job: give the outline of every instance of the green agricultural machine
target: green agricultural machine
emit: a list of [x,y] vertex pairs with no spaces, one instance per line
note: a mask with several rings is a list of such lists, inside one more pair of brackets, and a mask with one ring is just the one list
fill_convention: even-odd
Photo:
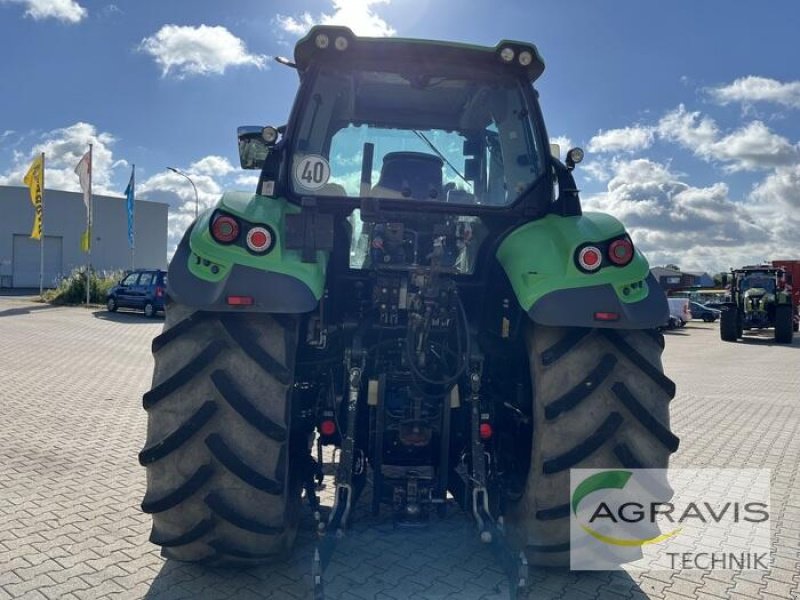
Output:
[[[676,388],[662,371],[663,337],[653,329],[668,320],[667,300],[621,222],[606,214],[582,212],[572,171],[583,152],[570,149],[564,163],[552,154],[533,84],[545,69],[535,45],[510,40],[490,48],[434,41],[357,37],[347,28],[320,25],[297,43],[293,60],[278,60],[298,72],[301,83],[286,125],[239,128],[241,167],[260,171],[256,193],[228,192],[188,228],[170,264],[165,330],[153,341],[155,368],[152,388],[144,397],[149,432],[139,460],[147,469],[147,492],[141,507],[154,518],[151,539],[173,560],[250,566],[291,549],[303,503],[309,505],[326,533],[345,529],[359,497],[400,525],[432,524],[457,505],[473,517],[479,538],[509,550],[523,574],[526,561],[542,565],[569,564],[569,475],[571,467],[663,468],[679,442],[670,430],[668,406]],[[325,447],[336,447],[334,504],[329,513],[318,505]],[[316,568],[324,568],[336,536],[323,533]]]
[[792,295],[791,276],[783,267],[763,266],[746,266],[732,271],[730,277],[731,301],[723,305],[720,326],[721,340],[734,342],[743,337],[743,330],[774,328],[774,339],[776,343],[791,344],[793,339],[793,331],[797,331]]

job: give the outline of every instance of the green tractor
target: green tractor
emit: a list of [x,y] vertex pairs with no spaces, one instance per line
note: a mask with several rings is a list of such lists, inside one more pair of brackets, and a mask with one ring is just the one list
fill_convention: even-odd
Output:
[[792,344],[793,332],[797,330],[791,289],[791,275],[782,267],[764,266],[747,266],[731,271],[730,280],[725,276],[724,285],[730,283],[731,301],[723,305],[720,326],[720,335],[722,340],[735,342],[742,337],[744,330],[774,328],[775,343]]
[[569,477],[571,468],[664,468],[679,441],[670,430],[668,405],[676,390],[662,370],[663,337],[654,330],[668,319],[668,302],[621,222],[606,214],[582,212],[572,171],[583,152],[571,149],[564,165],[551,151],[533,84],[545,68],[535,45],[508,40],[491,47],[418,40],[356,37],[347,27],[318,26],[296,44],[294,60],[278,59],[299,74],[299,88],[287,125],[239,128],[241,166],[261,172],[256,193],[227,192],[188,228],[171,262],[165,328],[153,342],[154,384],[143,400],[148,416],[147,441],[138,458],[147,469],[147,492],[141,507],[154,518],[151,539],[169,559],[249,566],[290,550],[304,501],[318,514],[324,450],[336,449],[334,505],[318,525],[329,532],[344,529],[361,494],[375,512],[388,511],[399,525],[431,523],[457,504],[474,517],[482,541],[502,539],[516,556],[541,565],[567,565],[569,560]]

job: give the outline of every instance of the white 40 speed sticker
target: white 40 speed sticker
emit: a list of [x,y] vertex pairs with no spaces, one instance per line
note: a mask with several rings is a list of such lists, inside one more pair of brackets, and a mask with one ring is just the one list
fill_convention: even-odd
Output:
[[328,161],[323,157],[319,155],[307,155],[300,160],[296,165],[294,171],[294,178],[296,183],[301,187],[311,190],[317,190],[326,184],[330,177],[330,167]]

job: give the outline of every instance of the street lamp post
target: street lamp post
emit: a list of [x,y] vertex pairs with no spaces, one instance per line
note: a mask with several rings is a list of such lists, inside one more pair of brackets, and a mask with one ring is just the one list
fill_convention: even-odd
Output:
[[193,181],[187,174],[176,168],[167,166],[167,169],[186,178],[189,181],[193,188],[195,196],[195,218],[197,219],[199,212],[199,199],[197,189]]

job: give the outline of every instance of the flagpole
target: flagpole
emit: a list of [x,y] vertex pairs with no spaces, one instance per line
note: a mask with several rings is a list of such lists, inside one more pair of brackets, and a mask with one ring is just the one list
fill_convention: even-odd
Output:
[[132,170],[131,183],[132,181],[134,186],[132,193],[134,194],[131,209],[131,237],[130,241],[131,245],[131,271],[135,270],[135,259],[134,261],[135,253],[135,190],[135,164],[132,164]]
[[92,158],[92,145],[90,142],[89,147],[89,181],[88,185],[89,195],[89,201],[87,217],[87,233],[88,255],[87,275],[86,284],[86,303],[88,309],[90,300],[91,272],[91,249],[92,245],[91,241],[92,233],[92,210],[93,206],[92,195],[92,173],[93,169]]
[[41,152],[41,195],[40,206],[41,210],[40,217],[40,275],[39,279],[40,287],[40,298],[43,297],[43,277],[44,255],[44,240],[45,236],[44,229],[44,192],[45,178],[44,174],[45,168],[45,153]]

